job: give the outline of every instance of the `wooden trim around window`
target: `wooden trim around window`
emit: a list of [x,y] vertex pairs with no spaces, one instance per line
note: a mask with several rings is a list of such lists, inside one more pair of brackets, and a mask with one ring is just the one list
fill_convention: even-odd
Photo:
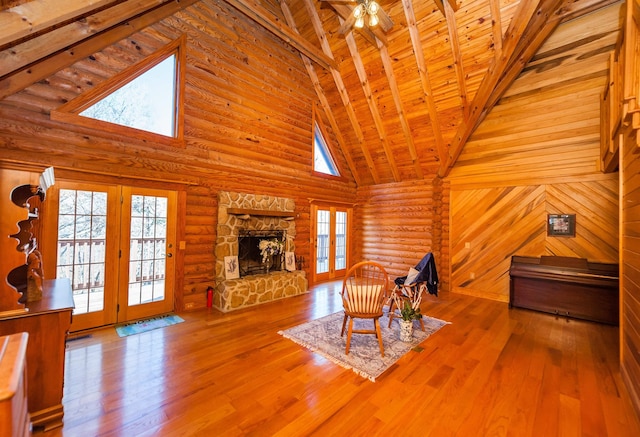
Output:
[[[154,143],[183,148],[185,147],[184,136],[184,90],[186,66],[186,35],[180,37],[136,64],[120,72],[104,82],[51,112],[50,119],[100,131],[116,134]],[[80,113],[100,100],[151,69],[175,53],[176,59],[176,110],[174,122],[175,137],[170,137],[142,130],[81,116]]]

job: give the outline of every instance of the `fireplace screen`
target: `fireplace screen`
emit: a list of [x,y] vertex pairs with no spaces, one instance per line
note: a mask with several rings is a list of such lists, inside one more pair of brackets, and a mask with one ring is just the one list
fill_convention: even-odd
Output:
[[[286,231],[282,230],[241,230],[238,239],[238,253],[239,273],[241,277],[258,274],[267,273],[267,264],[263,262],[263,258],[259,246],[261,240],[271,240],[275,239],[284,243],[286,240]],[[284,253],[269,256],[270,265],[268,270],[272,271],[277,271],[282,270]]]

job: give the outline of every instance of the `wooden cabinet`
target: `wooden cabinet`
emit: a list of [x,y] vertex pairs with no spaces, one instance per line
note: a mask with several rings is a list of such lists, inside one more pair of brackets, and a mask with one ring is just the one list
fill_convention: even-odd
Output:
[[581,258],[545,256],[539,258],[531,257],[514,256],[511,263],[510,274],[510,307],[526,308],[576,318],[616,325],[619,323],[619,277],[617,264],[593,263]]
[[69,279],[55,279],[44,281],[42,300],[26,303],[27,311],[19,313],[12,312],[4,316],[0,312],[0,335],[8,335],[23,332],[28,333],[29,339],[27,349],[27,377],[28,407],[33,427],[41,427],[46,430],[61,426],[64,412],[62,404],[66,339],[71,323],[72,312],[74,305]]
[[26,351],[28,342],[28,333],[20,333],[0,337],[0,436],[22,437],[31,435],[31,425],[27,405]]
[[[27,258],[23,245],[27,244],[35,231],[34,224],[37,220],[29,221],[30,216],[29,209],[22,205],[15,204],[12,200],[12,194],[16,188],[26,184],[36,186],[38,182],[38,173],[19,170],[0,168],[0,217],[0,229],[2,233],[0,240],[0,279],[0,311],[19,310],[24,310],[24,302],[19,302],[22,296],[10,283],[7,279],[16,269],[26,264]],[[39,203],[39,199],[34,197],[30,206],[35,211]],[[23,278],[26,284],[26,271]]]

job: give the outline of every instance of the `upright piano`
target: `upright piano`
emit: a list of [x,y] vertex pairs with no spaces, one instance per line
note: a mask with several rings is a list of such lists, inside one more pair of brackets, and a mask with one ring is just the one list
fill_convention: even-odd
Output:
[[510,268],[510,307],[525,308],[575,318],[615,325],[619,324],[619,273],[618,264],[595,263],[583,258],[552,256],[533,257],[513,256]]

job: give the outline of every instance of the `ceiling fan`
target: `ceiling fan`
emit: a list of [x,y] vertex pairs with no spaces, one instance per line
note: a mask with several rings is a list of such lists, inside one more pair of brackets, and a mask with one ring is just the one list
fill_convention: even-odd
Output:
[[380,6],[375,0],[319,0],[325,2],[339,4],[355,4],[349,15],[342,24],[339,30],[341,34],[348,32],[351,28],[362,29],[365,25],[370,28],[374,28],[379,25],[382,30],[386,32],[394,25],[389,16]]

